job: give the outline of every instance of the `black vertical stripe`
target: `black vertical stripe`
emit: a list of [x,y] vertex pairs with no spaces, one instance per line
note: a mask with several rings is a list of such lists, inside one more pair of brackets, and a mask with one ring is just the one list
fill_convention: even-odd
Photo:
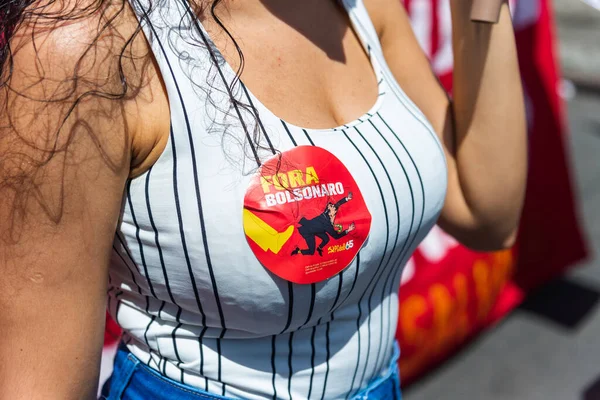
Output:
[[150,364],[153,360],[156,364],[156,361],[154,360],[153,353],[149,351],[148,354],[148,360],[144,363],[151,368],[152,368]]
[[346,295],[343,301],[340,302],[332,312],[332,314],[344,304],[353,292],[358,278],[360,263],[360,252],[358,252],[356,258],[356,268],[354,278],[352,282],[352,285],[350,289]]
[[288,363],[289,372],[288,385],[288,392],[289,398],[290,400],[292,399],[291,390],[291,386],[293,374],[292,362],[293,356],[293,341],[294,331],[292,331],[289,336]]
[[295,147],[297,146],[297,144],[286,123],[282,120],[280,120],[287,134]]
[[[150,327],[155,320],[156,318],[156,316],[152,315],[149,322],[146,327],[144,333],[144,339],[146,344],[148,345],[148,339],[147,334],[150,328]],[[151,355],[148,361],[147,365],[148,365],[151,359]],[[149,348],[149,353],[151,354],[151,352]]]
[[361,355],[361,338],[360,321],[362,317],[362,302],[359,300],[358,305],[359,313],[356,321],[357,339],[358,339],[357,344],[358,348],[357,353],[357,360],[351,384],[350,389],[345,399],[349,399],[351,394],[353,390],[356,377],[360,363]]
[[180,323],[179,323],[172,332],[171,334],[172,340],[174,344],[174,349],[177,361],[177,366],[180,372],[180,380],[183,384],[183,369],[181,369],[182,360],[177,349],[176,342],[176,331],[184,324]]
[[[316,287],[315,283],[311,283],[311,298],[310,302],[309,309],[306,320],[302,326],[300,327],[302,327],[306,326],[309,322],[312,316],[314,309],[315,302],[316,298]],[[313,349],[314,347],[314,342],[313,344]]]
[[154,298],[156,298],[151,278],[150,278],[144,252],[144,247],[141,241],[140,234],[140,227],[137,221],[131,197],[131,180],[128,180],[127,185],[127,199],[133,221],[134,225],[136,229],[136,239],[138,243],[142,264],[147,282],[151,293]]
[[159,241],[159,234],[155,224],[151,208],[150,200],[149,187],[152,169],[151,167],[147,173],[145,185],[145,194],[149,220],[154,233],[154,241],[157,249],[165,283],[165,286],[169,297],[172,303],[178,307],[179,307],[175,301],[171,291],[171,289],[162,251],[162,248]]
[[[118,240],[121,244],[122,247],[126,254],[128,259],[135,268],[137,273],[139,274],[139,270],[137,270],[137,265],[130,251],[128,246],[125,241],[125,237],[121,231],[117,231],[115,235]],[[125,262],[124,257],[120,254],[120,258]],[[139,286],[135,281],[135,279],[134,279],[134,283],[139,287]]]
[[[178,366],[180,365],[182,361],[177,348],[176,341],[176,334],[177,330],[183,325],[180,321],[180,323],[179,322],[173,331],[172,329],[171,336],[174,348],[174,351],[178,362]],[[180,307],[179,309],[176,316],[176,320],[180,320],[181,316],[182,310]],[[181,372],[183,372],[182,369]]]
[[[358,277],[360,262],[360,252],[358,252],[356,258],[356,268],[354,278],[352,282],[352,286],[345,297],[343,301],[336,305],[341,291],[342,283],[342,274],[339,275],[340,279],[338,285],[338,293],[335,301],[330,311],[331,317],[331,321],[333,321],[335,312],[349,297],[353,291],[355,287]],[[327,355],[326,362],[326,373],[324,379],[323,389],[322,394],[322,400],[326,390],[327,384],[327,380],[329,372],[330,346],[329,328],[330,322],[328,322],[326,332],[326,351]],[[359,358],[360,356],[360,330],[358,330],[358,336]],[[358,321],[360,321],[360,314],[361,306],[359,302],[359,317]]]
[[[360,357],[360,319],[362,316],[362,310],[360,306],[370,286],[379,274],[386,254],[389,243],[389,222],[387,206],[385,200],[384,194],[378,179],[371,166],[364,155],[344,130],[342,132],[346,138],[356,150],[366,164],[372,175],[378,188],[382,202],[386,224],[386,239],[383,253],[375,273],[371,278],[359,300],[359,318],[357,321],[357,329],[359,333],[359,344],[358,357],[359,361],[357,363],[353,377],[351,386],[351,390],[348,394],[349,397],[354,385],[359,365]],[[368,360],[370,348],[370,323],[367,323],[367,329],[368,335],[367,360]],[[371,310],[369,305],[369,312],[367,317],[370,321],[370,316]]]
[[[147,346],[148,346],[149,352],[150,357],[147,363],[148,366],[149,364],[152,359],[149,343],[147,335],[151,325],[155,321],[156,317],[155,315],[151,315],[150,321],[148,323],[145,329],[144,334],[144,340]],[[149,314],[149,297],[146,297],[146,314]],[[164,302],[161,303],[164,305]]]
[[292,282],[288,281],[288,318],[285,326],[281,332],[279,333],[281,334],[288,330],[290,326],[292,319],[293,314],[294,298],[294,293],[293,286]]
[[[310,377],[309,386],[308,399],[309,399],[312,391],[315,365],[314,367],[315,353],[315,337],[316,327],[313,326],[312,330],[311,341],[311,373]],[[308,315],[306,320],[302,327],[306,326],[309,322],[312,316],[314,310],[314,306],[316,298],[316,290],[315,283],[311,283],[311,298]]]
[[201,376],[204,376],[204,365],[203,340],[205,333],[207,329],[206,325],[204,325],[200,334],[198,337],[199,348],[200,356],[200,371],[199,371]]
[[340,297],[343,284],[343,272],[345,271],[341,271],[338,275],[338,286],[337,293],[331,308],[330,310],[330,314],[334,312],[332,311],[336,308],[337,304],[338,301]]
[[277,391],[275,382],[276,374],[275,356],[276,354],[276,335],[273,335],[271,339],[271,357],[272,377],[273,399],[273,400],[277,400]]
[[[131,278],[134,284],[137,288],[138,294],[142,295],[141,287],[137,284],[134,273],[132,268],[119,251],[113,243],[113,250],[119,257],[128,270],[129,270]],[[121,240],[119,234],[118,236],[118,232],[115,236]],[[130,261],[134,263],[129,254],[128,256],[130,260]],[[120,243],[124,246],[123,242]]]
[[145,311],[148,316],[149,314],[150,301],[148,296],[145,297],[146,303]]
[[314,143],[310,137],[307,131],[305,130],[307,129],[302,129],[306,137],[311,145],[314,146]]
[[[321,396],[321,400],[324,400],[325,396],[329,371],[330,348],[330,339],[329,334],[330,322],[327,322],[326,327],[326,369],[324,377],[324,382]],[[333,314],[332,316],[332,321],[333,319]]]
[[[170,299],[172,303],[178,307],[179,311],[176,316],[176,320],[178,323],[180,322],[179,317],[180,317],[181,307],[176,303],[172,294],[171,288],[169,284],[168,276],[165,264],[161,246],[159,240],[159,234],[155,224],[151,208],[150,202],[149,187],[151,175],[152,167],[148,171],[146,178],[145,192],[147,209],[150,222],[155,235],[155,242],[158,252],[164,279],[165,279],[165,285]],[[177,353],[177,346],[176,341],[173,341],[173,345],[176,353]],[[158,313],[160,318],[160,311],[162,311],[162,306]],[[166,358],[165,360],[164,368],[166,368]],[[163,304],[164,307],[164,301]]]
[[[178,168],[176,144],[174,132],[172,126],[170,128],[171,143],[173,160],[173,169],[172,173],[173,185],[173,191],[178,222],[181,244],[189,275],[198,309],[202,316],[203,325],[205,324],[206,318],[200,299],[196,281],[193,272],[190,257],[188,252],[183,220],[179,198],[178,179]],[[192,148],[191,150],[193,163],[195,163],[193,153],[194,155],[193,145],[190,144]],[[194,166],[194,172],[196,171]]]
[[199,350],[200,356],[200,376],[204,377],[205,385],[203,390],[208,391],[208,378],[204,376],[204,364],[203,343],[203,338],[207,328],[208,327],[204,326],[199,336],[198,337]]
[[251,108],[253,112],[254,116],[258,123],[266,139],[270,149],[273,153],[277,153],[265,129],[261,119],[260,119],[258,111],[254,105],[251,97],[244,83],[240,80],[239,82],[243,89],[249,102]]
[[[158,318],[160,318],[160,315],[166,304],[166,302],[162,301],[157,314],[158,314]],[[164,357],[160,351],[160,348],[158,351],[159,358],[158,367],[160,371],[160,363],[161,359],[164,359]],[[150,323],[147,327],[148,330],[150,326]]]
[[[380,164],[387,178],[393,193],[394,203],[396,206],[397,221],[395,238],[393,247],[394,251],[398,242],[400,227],[400,223],[401,219],[398,200],[395,189],[394,183],[390,176],[384,163],[371,145],[356,126],[354,129],[359,135],[371,150]],[[369,314],[372,309],[372,301],[375,290],[381,279],[391,260],[393,252],[392,251],[384,268],[377,277],[374,284],[368,300]],[[365,366],[361,378],[361,382],[363,381],[367,370],[369,357],[369,351],[367,351]],[[381,347],[382,329],[379,329],[380,337],[377,354],[378,357]],[[370,347],[370,328],[371,318],[370,320],[370,313],[368,317],[369,331],[369,335],[368,350]],[[383,307],[380,305],[380,320],[383,321]],[[388,226],[388,236],[389,234],[389,224]],[[385,257],[385,251],[384,253],[384,259]]]
[[[221,340],[224,335],[224,330],[222,330],[219,338],[215,339],[217,345],[218,361],[218,379],[220,383],[221,381],[222,372],[221,357],[222,352],[221,347]],[[225,397],[225,385],[223,382],[221,385],[221,395]]]
[[[190,146],[190,152],[193,168],[194,186],[196,199],[205,257],[213,291],[220,319],[221,330],[220,339],[224,336],[226,328],[224,317],[215,276],[210,255],[207,236],[201,197],[199,185],[198,170],[192,133],[188,125],[188,138]],[[177,163],[175,141],[172,126],[171,129],[173,161],[173,175],[175,199],[181,239],[189,275],[197,304],[199,309],[203,316],[203,324],[205,324],[205,316],[200,299],[198,290],[187,249],[178,192]],[[221,359],[219,351],[219,366],[218,371],[220,380],[221,367],[220,369]],[[184,114],[187,114],[184,106]]]
[[[326,359],[325,357],[326,365],[326,369],[323,386],[321,400],[325,393],[327,383],[327,379],[329,372],[330,346],[330,341],[329,332],[330,322],[334,320],[334,310],[340,297],[343,284],[343,271],[338,274],[338,286],[336,296],[332,305],[329,312],[331,320],[326,323]],[[321,325],[321,317],[316,325]],[[312,384],[312,376],[311,378],[311,386]],[[314,366],[313,371],[314,373]]]
[[315,369],[315,344],[314,346],[315,340],[316,326],[312,327],[311,344],[312,349],[311,356],[311,372],[309,385],[309,389],[307,399],[310,399],[312,392],[313,385],[313,381]]
[[161,313],[163,310],[166,304],[166,302],[162,301],[162,302],[157,314],[158,314],[158,318],[161,318]]

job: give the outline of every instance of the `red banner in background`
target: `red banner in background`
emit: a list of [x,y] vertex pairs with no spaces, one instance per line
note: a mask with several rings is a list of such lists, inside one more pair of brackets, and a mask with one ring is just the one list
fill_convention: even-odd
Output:
[[578,214],[574,198],[568,158],[565,148],[566,123],[564,105],[557,93],[561,79],[555,53],[555,31],[552,3],[548,0],[522,0],[518,7],[531,23],[524,24],[517,32],[517,44],[525,90],[528,96],[530,112],[529,158],[530,168],[526,199],[518,243],[519,254],[515,280],[523,289],[531,289],[563,273],[565,268],[585,258],[586,249],[577,218]]
[[[512,251],[487,254],[473,252],[460,245],[436,227],[423,242],[407,266],[400,295],[400,306],[397,336],[400,342],[402,351],[400,363],[403,383],[408,383],[427,368],[439,362],[470,337],[506,313],[523,299],[519,290],[507,290],[507,282],[513,273],[514,263]],[[502,304],[497,301],[501,293],[504,298]]]
[[[531,289],[564,272],[566,268],[585,257],[585,249],[576,216],[576,212],[564,143],[564,120],[563,105],[557,93],[559,75],[555,55],[551,3],[547,0],[510,0],[526,99],[530,149],[530,165],[528,186],[517,251],[488,254],[475,253],[461,246],[436,227],[418,249],[406,268],[400,292],[400,308],[397,334],[402,350],[400,365],[404,384],[409,383],[429,368],[443,360],[479,331],[500,318],[521,302],[524,289]],[[419,42],[430,58],[432,66],[446,89],[451,92],[453,64],[450,9],[449,0],[404,0]]]

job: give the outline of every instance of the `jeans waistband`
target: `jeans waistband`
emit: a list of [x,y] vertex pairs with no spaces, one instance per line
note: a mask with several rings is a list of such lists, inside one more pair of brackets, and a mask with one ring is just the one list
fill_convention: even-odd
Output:
[[[113,374],[103,389],[101,400],[143,400],[150,399],[163,400],[167,399],[172,400],[232,400],[230,398],[207,392],[178,382],[166,377],[143,363],[129,351],[122,342],[115,357]],[[397,344],[395,344],[387,370],[367,386],[354,395],[350,400],[401,400],[400,385],[397,364],[400,352]]]

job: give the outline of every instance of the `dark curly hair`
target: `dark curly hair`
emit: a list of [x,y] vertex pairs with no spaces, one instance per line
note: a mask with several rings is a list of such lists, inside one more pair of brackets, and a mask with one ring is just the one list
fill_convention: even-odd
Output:
[[[6,189],[13,191],[11,208],[13,212],[11,218],[13,227],[21,222],[15,217],[24,217],[25,203],[33,194],[47,214],[55,223],[61,219],[61,207],[53,209],[40,198],[37,188],[40,181],[40,169],[61,153],[65,153],[72,142],[76,130],[61,132],[66,122],[86,98],[97,97],[114,104],[114,109],[97,111],[106,117],[118,111],[119,105],[125,100],[134,98],[145,84],[144,69],[153,62],[147,53],[141,56],[133,51],[134,42],[142,30],[140,21],[128,37],[123,37],[116,32],[117,21],[128,11],[127,0],[0,0],[0,114],[4,114],[0,123],[0,145],[8,135],[29,151],[16,151],[14,146],[6,145],[0,147],[0,197]],[[84,20],[90,17],[98,21],[94,38],[83,51],[72,72],[60,88],[49,95],[34,99],[10,85],[14,74],[15,36],[23,26],[27,26],[35,43],[35,31],[51,30],[62,24]],[[266,146],[261,145],[258,113],[254,107],[239,100],[235,95],[244,66],[244,57],[238,44],[214,11],[223,0],[200,0],[198,4],[187,3],[189,13],[195,17],[191,25],[200,30],[198,16],[210,16],[233,43],[239,59],[235,78],[218,86],[214,84],[216,73],[209,73],[206,78],[208,85],[195,84],[199,90],[227,92],[230,100],[230,109],[221,111],[237,116],[246,130],[246,135],[241,142],[253,165],[260,164],[256,149],[264,149],[272,154],[276,152],[270,143]],[[19,130],[14,123],[19,108],[11,103],[11,98],[26,98],[40,104],[40,109],[61,104],[59,122],[42,142],[30,139],[31,133],[23,129]],[[102,63],[108,74],[101,82],[92,81],[85,76],[90,59]],[[212,44],[198,42],[193,45],[208,47],[214,70],[222,60]],[[77,120],[78,130],[82,128],[91,137],[95,136],[91,124]],[[99,59],[100,48],[104,51],[106,37],[110,37],[111,55]],[[226,139],[229,126],[218,126],[212,132],[221,135],[221,141]],[[43,67],[38,67],[39,78],[33,85],[42,85],[45,77]],[[118,168],[118,162],[103,154],[103,158],[109,167]],[[151,10],[160,9],[164,0],[151,0]],[[182,62],[190,64],[190,55],[186,53],[180,56]],[[209,94],[206,101],[213,102]]]

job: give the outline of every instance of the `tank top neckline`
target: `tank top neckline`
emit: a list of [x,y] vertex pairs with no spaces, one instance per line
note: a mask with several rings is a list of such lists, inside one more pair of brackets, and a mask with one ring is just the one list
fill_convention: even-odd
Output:
[[[364,34],[352,18],[349,17],[350,27],[357,36],[362,47],[367,54],[372,71],[375,76],[377,84],[377,98],[374,104],[365,112],[353,120],[334,127],[324,128],[313,128],[303,127],[287,121],[276,114],[269,108],[246,86],[240,77],[239,83],[251,101],[251,107],[256,109],[259,116],[263,113],[279,120],[286,126],[310,133],[326,133],[341,132],[369,121],[380,109],[385,100],[387,94],[386,83],[382,68],[377,58],[373,53],[367,37]],[[236,72],[222,54],[215,44],[210,35],[199,19],[197,25],[210,43],[212,48],[216,53],[217,58],[223,61],[223,66],[229,76],[235,76]],[[351,17],[352,10],[348,6],[345,1],[339,1],[346,12]]]

